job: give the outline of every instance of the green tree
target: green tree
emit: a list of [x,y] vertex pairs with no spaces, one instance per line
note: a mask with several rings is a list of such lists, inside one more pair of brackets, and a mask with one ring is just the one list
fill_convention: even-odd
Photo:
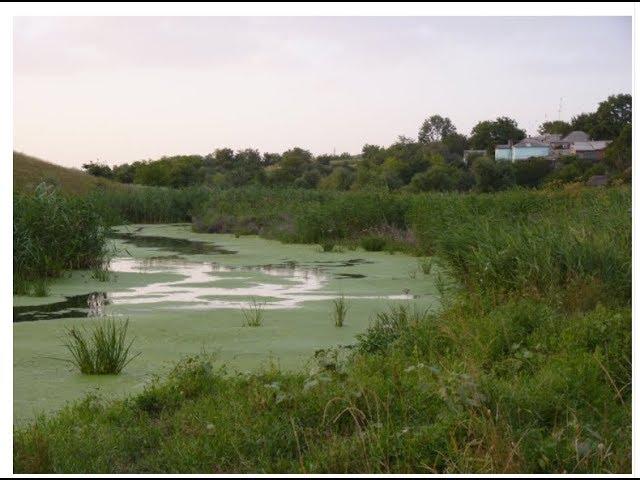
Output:
[[606,100],[600,102],[596,112],[579,114],[572,119],[572,129],[584,131],[594,139],[606,140],[616,138],[622,131],[625,126],[631,124],[632,118],[632,97],[628,94],[610,95]]
[[551,172],[552,168],[551,161],[545,158],[529,158],[531,159],[519,160],[513,164],[514,175],[515,181],[517,185],[532,188],[540,186],[545,177]]
[[469,141],[470,144],[473,149],[484,149],[492,152],[497,144],[506,144],[510,140],[517,142],[526,137],[525,131],[519,128],[516,121],[507,117],[500,117],[493,121],[482,121],[478,123],[473,127]]
[[355,173],[350,169],[343,166],[337,166],[331,173],[331,174],[321,180],[318,187],[322,189],[341,190],[342,191],[349,190],[355,179]]
[[457,188],[460,175],[456,168],[446,165],[435,165],[425,172],[416,173],[411,180],[410,185],[410,189],[417,192],[426,191],[451,191]]
[[476,182],[477,189],[482,192],[491,192],[506,189],[512,187],[515,183],[512,163],[504,161],[496,161],[487,157],[482,157],[475,160],[473,164],[472,169]]
[[112,179],[114,177],[113,172],[110,166],[97,162],[89,162],[91,163],[86,163],[82,165],[83,170],[84,170],[91,175],[106,178]]
[[623,128],[618,136],[606,149],[604,159],[607,165],[616,170],[621,172],[632,166],[632,129],[631,124],[627,124]]
[[421,143],[426,143],[439,142],[451,135],[456,133],[456,128],[449,118],[443,117],[439,115],[432,115],[423,122],[418,134],[418,141]]
[[541,135],[546,134],[559,134],[564,137],[572,131],[572,124],[561,120],[556,120],[554,121],[549,121],[542,123],[538,129],[538,133]]

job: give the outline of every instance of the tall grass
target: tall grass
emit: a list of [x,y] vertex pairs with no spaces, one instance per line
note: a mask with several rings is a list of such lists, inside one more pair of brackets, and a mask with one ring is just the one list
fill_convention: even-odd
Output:
[[131,355],[131,349],[134,339],[127,340],[128,325],[130,321],[120,322],[110,318],[100,320],[91,327],[80,327],[74,326],[67,329],[65,333],[65,341],[64,345],[70,355],[69,362],[78,368],[81,373],[93,375],[118,374],[133,360],[140,354]]
[[95,190],[86,198],[97,212],[111,225],[126,223],[155,223],[190,222],[194,213],[209,196],[211,191],[204,187],[195,187],[180,189],[136,186],[131,188],[115,190],[103,189]]
[[264,317],[264,304],[258,302],[254,299],[252,299],[248,307],[241,309],[241,313],[243,317],[244,322],[243,323],[244,326],[254,327],[258,327],[262,326],[263,321]]
[[345,298],[344,294],[341,294],[340,296],[332,300],[332,307],[333,305],[332,315],[334,322],[335,327],[343,327],[349,307],[347,300]]
[[13,259],[14,293],[31,294],[43,294],[42,284],[46,285],[47,279],[58,277],[64,272],[71,269],[91,269],[102,265],[105,254],[106,236],[106,228],[102,219],[94,209],[90,202],[80,198],[66,196],[42,183],[34,192],[13,194]]

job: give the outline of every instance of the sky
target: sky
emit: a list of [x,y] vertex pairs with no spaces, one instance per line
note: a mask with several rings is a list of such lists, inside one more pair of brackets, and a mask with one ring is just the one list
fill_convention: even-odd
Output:
[[296,146],[318,153],[359,153],[365,144],[390,145],[401,135],[416,138],[421,122],[433,113],[451,118],[460,133],[468,134],[478,121],[509,115],[531,135],[544,120],[570,120],[575,114],[596,110],[597,104],[611,94],[632,92],[631,17],[15,17],[13,35],[13,97],[14,149],[66,166],[78,167],[93,160],[111,165],[178,154],[207,154],[218,148],[256,148],[262,152],[281,152]]

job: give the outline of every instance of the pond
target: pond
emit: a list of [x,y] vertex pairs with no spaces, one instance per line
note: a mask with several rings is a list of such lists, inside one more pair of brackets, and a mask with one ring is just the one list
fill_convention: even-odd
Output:
[[[77,271],[53,283],[48,298],[14,297],[14,421],[20,423],[40,412],[51,412],[91,391],[105,397],[122,396],[138,391],[155,375],[161,375],[183,356],[203,352],[214,353],[218,362],[238,371],[262,368],[274,363],[284,369],[303,369],[316,349],[352,344],[357,334],[365,330],[374,314],[395,302],[411,303],[421,307],[436,306],[436,293],[432,276],[422,273],[416,258],[400,254],[354,250],[323,252],[315,245],[287,245],[253,236],[236,238],[232,235],[192,233],[188,224],[119,226],[112,240],[115,254],[110,266],[111,273],[108,281],[97,281],[86,271]],[[142,354],[119,376],[83,376],[62,361],[66,356],[62,336],[66,327],[76,324],[90,324],[105,315],[130,320],[130,333],[135,339],[133,350]],[[243,326],[242,310],[255,302],[262,305],[265,313],[263,326],[256,328]],[[336,329],[331,318],[331,301],[342,294],[348,300],[349,308],[344,326]]]

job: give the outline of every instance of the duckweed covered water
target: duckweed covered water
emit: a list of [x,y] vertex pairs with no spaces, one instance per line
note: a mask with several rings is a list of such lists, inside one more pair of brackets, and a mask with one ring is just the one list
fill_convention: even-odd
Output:
[[[108,282],[100,282],[92,278],[90,272],[75,272],[51,285],[51,295],[45,299],[14,296],[14,421],[20,423],[40,412],[51,412],[91,391],[108,397],[125,395],[140,389],[154,375],[163,373],[176,361],[185,355],[204,351],[216,354],[220,362],[238,370],[261,368],[273,361],[284,369],[301,369],[317,349],[350,344],[368,325],[372,315],[393,302],[407,302],[427,306],[436,304],[433,276],[421,273],[417,258],[404,255],[362,251],[322,252],[318,245],[286,245],[252,236],[236,238],[232,235],[192,233],[189,225],[140,225],[118,228],[113,240],[118,255],[111,262],[112,275]],[[93,322],[104,314],[130,319],[130,334],[136,337],[133,350],[143,353],[119,376],[85,376],[75,372],[64,362],[51,359],[65,357],[61,336],[65,326]],[[262,304],[265,311],[263,327],[244,328],[241,311],[254,301]],[[351,306],[343,328],[336,328],[331,319],[331,300],[343,294]]]

